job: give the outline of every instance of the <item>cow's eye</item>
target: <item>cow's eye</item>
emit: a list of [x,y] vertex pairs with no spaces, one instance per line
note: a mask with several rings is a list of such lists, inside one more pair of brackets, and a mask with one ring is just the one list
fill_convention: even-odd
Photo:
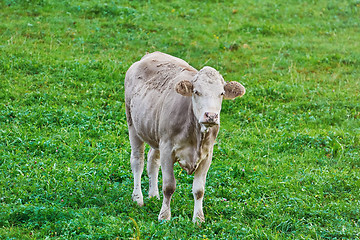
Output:
[[225,94],[225,92],[223,92],[222,91],[221,96],[224,96]]
[[195,90],[194,89],[194,94],[198,96],[201,96],[201,93],[199,91]]

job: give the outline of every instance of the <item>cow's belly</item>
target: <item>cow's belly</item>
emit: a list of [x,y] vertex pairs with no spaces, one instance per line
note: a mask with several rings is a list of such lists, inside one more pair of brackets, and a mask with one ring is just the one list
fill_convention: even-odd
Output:
[[152,136],[151,136],[144,134],[140,134],[142,133],[138,134],[141,139],[148,144],[151,148],[155,149],[159,149],[159,141],[155,138]]

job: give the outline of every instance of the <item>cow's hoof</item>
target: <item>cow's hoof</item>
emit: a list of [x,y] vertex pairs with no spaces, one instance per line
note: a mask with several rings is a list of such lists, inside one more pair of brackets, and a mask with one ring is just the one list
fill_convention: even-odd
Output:
[[193,217],[193,222],[199,224],[205,222],[205,218],[203,213],[201,213],[197,214],[197,215]]
[[166,211],[161,211],[158,218],[159,221],[168,220],[170,220],[171,216],[171,212],[168,210]]
[[154,194],[149,193],[149,198],[155,198],[160,199],[159,193],[154,193],[156,194],[152,193]]
[[144,206],[143,197],[138,195],[133,195],[132,198],[133,201],[138,202],[136,203],[140,206]]

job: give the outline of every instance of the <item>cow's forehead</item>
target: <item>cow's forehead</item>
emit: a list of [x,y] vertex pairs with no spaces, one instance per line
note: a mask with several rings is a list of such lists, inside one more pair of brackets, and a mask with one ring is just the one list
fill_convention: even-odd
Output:
[[212,85],[214,87],[219,86],[224,86],[225,82],[223,78],[218,71],[217,72],[214,68],[208,67],[204,67],[198,72],[193,81],[194,87],[204,87],[208,85]]

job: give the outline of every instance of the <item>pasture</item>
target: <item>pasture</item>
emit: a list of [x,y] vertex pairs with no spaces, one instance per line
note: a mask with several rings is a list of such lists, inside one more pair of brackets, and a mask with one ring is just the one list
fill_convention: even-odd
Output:
[[[356,0],[289,0],[197,1],[183,0],[159,1],[85,0],[1,0],[0,5],[0,239],[305,239],[360,239],[360,2]],[[162,51],[183,59],[198,69],[207,65],[216,68],[227,81],[238,81],[246,87],[247,92],[242,98],[223,102],[220,133],[215,144],[213,162],[208,174],[204,202],[205,223],[198,225],[192,223],[193,197],[191,191],[192,177],[175,164],[177,188],[173,196],[171,221],[157,222],[162,200],[144,198],[145,206],[140,208],[131,199],[133,183],[129,160],[130,150],[125,114],[123,81],[126,70],[147,52]],[[144,171],[142,180],[144,197],[148,192],[148,179]]]

